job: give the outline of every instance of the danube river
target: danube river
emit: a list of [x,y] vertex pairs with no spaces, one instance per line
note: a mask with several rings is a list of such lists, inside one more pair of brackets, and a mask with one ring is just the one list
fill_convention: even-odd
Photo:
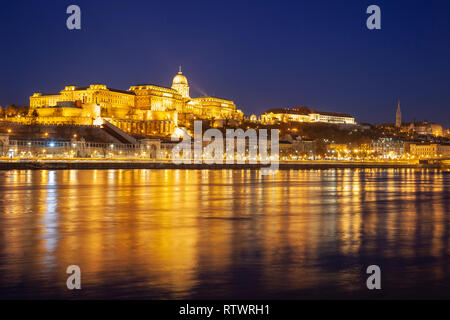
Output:
[[[273,176],[261,176],[258,171],[246,170],[124,170],[0,171],[0,298],[66,298],[97,299],[105,298],[170,299],[220,298],[225,299],[256,298],[291,299],[344,298],[450,298],[450,171],[408,169],[330,169],[326,170],[284,170]],[[381,269],[381,290],[369,291],[366,286],[366,267],[377,264]],[[81,269],[81,290],[68,291],[66,267],[77,264]]]

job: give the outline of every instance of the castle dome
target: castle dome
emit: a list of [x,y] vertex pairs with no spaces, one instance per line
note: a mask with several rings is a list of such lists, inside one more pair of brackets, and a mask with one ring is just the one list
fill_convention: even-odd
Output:
[[173,85],[179,84],[188,85],[188,83],[187,78],[183,75],[181,71],[181,66],[180,69],[178,73],[173,79]]

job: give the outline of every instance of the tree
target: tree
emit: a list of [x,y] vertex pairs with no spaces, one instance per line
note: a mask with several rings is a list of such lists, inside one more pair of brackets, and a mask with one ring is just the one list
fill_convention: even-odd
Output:
[[23,106],[19,108],[18,109],[18,114],[21,116],[27,116],[29,112],[30,107],[28,106]]
[[18,114],[18,110],[16,106],[13,103],[12,105],[8,105],[6,109],[6,116],[9,117],[14,117]]

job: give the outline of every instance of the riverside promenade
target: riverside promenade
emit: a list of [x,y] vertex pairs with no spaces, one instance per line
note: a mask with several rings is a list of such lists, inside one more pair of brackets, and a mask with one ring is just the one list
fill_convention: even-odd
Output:
[[[174,169],[213,170],[234,169],[238,170],[247,169],[257,170],[266,167],[270,166],[266,164],[175,164],[169,160],[165,161],[161,160],[140,160],[130,161],[129,159],[121,160],[100,160],[68,159],[60,160],[50,159],[48,160],[0,160],[0,170],[97,170],[120,169]],[[376,168],[425,168],[448,169],[450,168],[447,164],[422,164],[410,162],[392,161],[381,162],[369,161],[365,162],[349,161],[337,161],[316,160],[312,161],[279,161],[279,170],[308,169],[337,169]]]

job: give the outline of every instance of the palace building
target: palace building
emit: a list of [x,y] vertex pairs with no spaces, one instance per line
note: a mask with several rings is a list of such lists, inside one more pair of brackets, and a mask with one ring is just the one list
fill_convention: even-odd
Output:
[[33,118],[35,122],[49,124],[70,124],[89,125],[102,123],[103,120],[109,121],[124,131],[140,135],[171,135],[177,127],[186,125],[191,121],[197,119],[213,120],[224,119],[243,119],[243,112],[237,109],[233,101],[209,96],[194,98],[190,98],[188,81],[180,69],[173,79],[171,88],[150,84],[133,85],[127,91],[114,89],[102,84],[93,84],[88,87],[68,86],[58,93],[52,94],[34,93],[30,98],[30,107],[29,116]]
[[348,114],[331,112],[326,112],[309,109],[308,107],[302,106],[303,107],[289,108],[284,108],[270,109],[260,116],[263,123],[267,123],[282,122],[286,123],[291,122],[315,122],[337,124],[355,124],[355,118]]

